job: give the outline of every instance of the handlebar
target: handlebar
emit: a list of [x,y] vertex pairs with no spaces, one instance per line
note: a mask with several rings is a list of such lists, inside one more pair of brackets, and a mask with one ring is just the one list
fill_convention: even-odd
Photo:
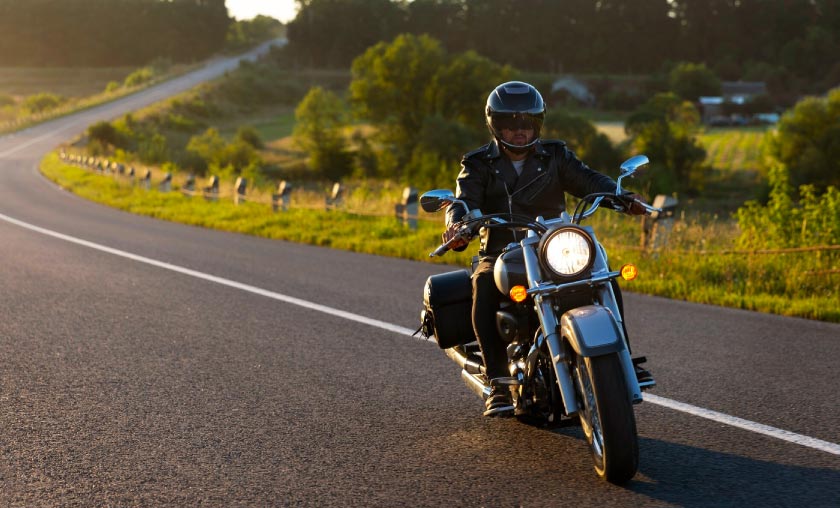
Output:
[[[474,232],[478,227],[499,227],[520,228],[546,231],[548,224],[540,218],[535,221],[529,217],[506,214],[497,214],[481,215],[481,211],[476,209],[470,212],[465,220],[459,223],[459,228],[457,234],[430,253],[429,257],[441,256],[451,249],[452,245],[462,239],[471,240]],[[571,219],[571,223],[578,224],[584,219],[590,217],[601,205],[606,198],[609,207],[617,211],[626,212],[633,203],[637,203],[643,207],[648,214],[662,211],[662,209],[654,207],[640,200],[631,200],[628,196],[618,195],[611,193],[596,193],[584,197],[577,207],[591,201],[591,206],[580,213],[576,209]],[[568,221],[568,216],[564,211],[565,220]]]
[[[648,215],[654,212],[662,212],[662,208],[657,208],[637,199],[631,199],[625,195],[618,195],[610,193],[596,193],[584,197],[577,206],[573,215],[572,222],[579,224],[582,220],[591,216],[600,206],[603,200],[607,199],[610,207],[614,210],[625,213],[629,210],[633,203],[639,204],[644,208]],[[591,206],[578,214],[578,208],[591,200]]]

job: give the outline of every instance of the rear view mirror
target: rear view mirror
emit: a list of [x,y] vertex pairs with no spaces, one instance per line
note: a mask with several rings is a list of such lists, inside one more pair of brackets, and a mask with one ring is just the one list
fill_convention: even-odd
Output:
[[439,189],[426,192],[420,198],[420,204],[423,210],[429,213],[436,212],[458,200],[456,200],[452,191],[444,189]]
[[637,155],[628,159],[620,165],[621,172],[619,177],[617,180],[617,185],[616,194],[623,194],[621,182],[623,178],[633,175],[643,166],[649,163],[649,158],[644,155]]

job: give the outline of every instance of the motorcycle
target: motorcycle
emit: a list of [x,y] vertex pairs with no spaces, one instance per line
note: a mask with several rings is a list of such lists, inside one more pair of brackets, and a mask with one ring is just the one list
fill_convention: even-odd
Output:
[[[610,269],[605,249],[598,241],[593,229],[580,223],[605,205],[618,211],[627,211],[633,202],[622,192],[622,181],[650,161],[644,154],[629,158],[621,166],[616,192],[591,194],[583,198],[571,216],[564,211],[559,218],[547,220],[512,214],[482,214],[480,210],[471,210],[449,190],[432,190],[421,195],[420,204],[426,212],[436,212],[452,205],[462,205],[468,212],[458,224],[458,234],[429,255],[441,256],[460,238],[471,240],[480,228],[501,228],[527,232],[524,240],[509,244],[494,262],[494,280],[499,291],[511,299],[502,304],[496,315],[497,330],[506,343],[510,377],[488,379],[471,323],[472,289],[469,271],[465,269],[429,277],[425,285],[421,329],[427,338],[432,338],[461,369],[462,380],[477,394],[485,400],[494,386],[510,389],[517,419],[533,424],[555,426],[579,422],[592,455],[597,475],[616,485],[630,480],[638,470],[638,441],[633,405],[643,402],[642,390],[656,386],[652,375],[641,367],[645,357],[631,358],[615,286],[617,277],[632,280],[638,271],[631,263],[614,272]],[[648,213],[659,210],[641,202]]]

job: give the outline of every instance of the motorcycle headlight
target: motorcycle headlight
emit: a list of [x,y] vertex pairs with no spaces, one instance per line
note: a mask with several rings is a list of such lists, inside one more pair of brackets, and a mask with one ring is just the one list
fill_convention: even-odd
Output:
[[584,231],[575,227],[563,227],[548,233],[543,240],[541,248],[541,258],[545,267],[556,276],[563,278],[569,278],[577,276],[587,271],[592,267],[594,260],[594,245],[590,236]]

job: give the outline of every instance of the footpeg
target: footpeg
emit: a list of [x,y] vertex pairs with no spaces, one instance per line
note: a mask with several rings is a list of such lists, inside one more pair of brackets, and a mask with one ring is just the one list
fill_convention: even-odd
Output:
[[497,377],[499,378],[494,378],[490,380],[490,387],[505,386],[519,386],[521,384],[517,378],[511,377]]

